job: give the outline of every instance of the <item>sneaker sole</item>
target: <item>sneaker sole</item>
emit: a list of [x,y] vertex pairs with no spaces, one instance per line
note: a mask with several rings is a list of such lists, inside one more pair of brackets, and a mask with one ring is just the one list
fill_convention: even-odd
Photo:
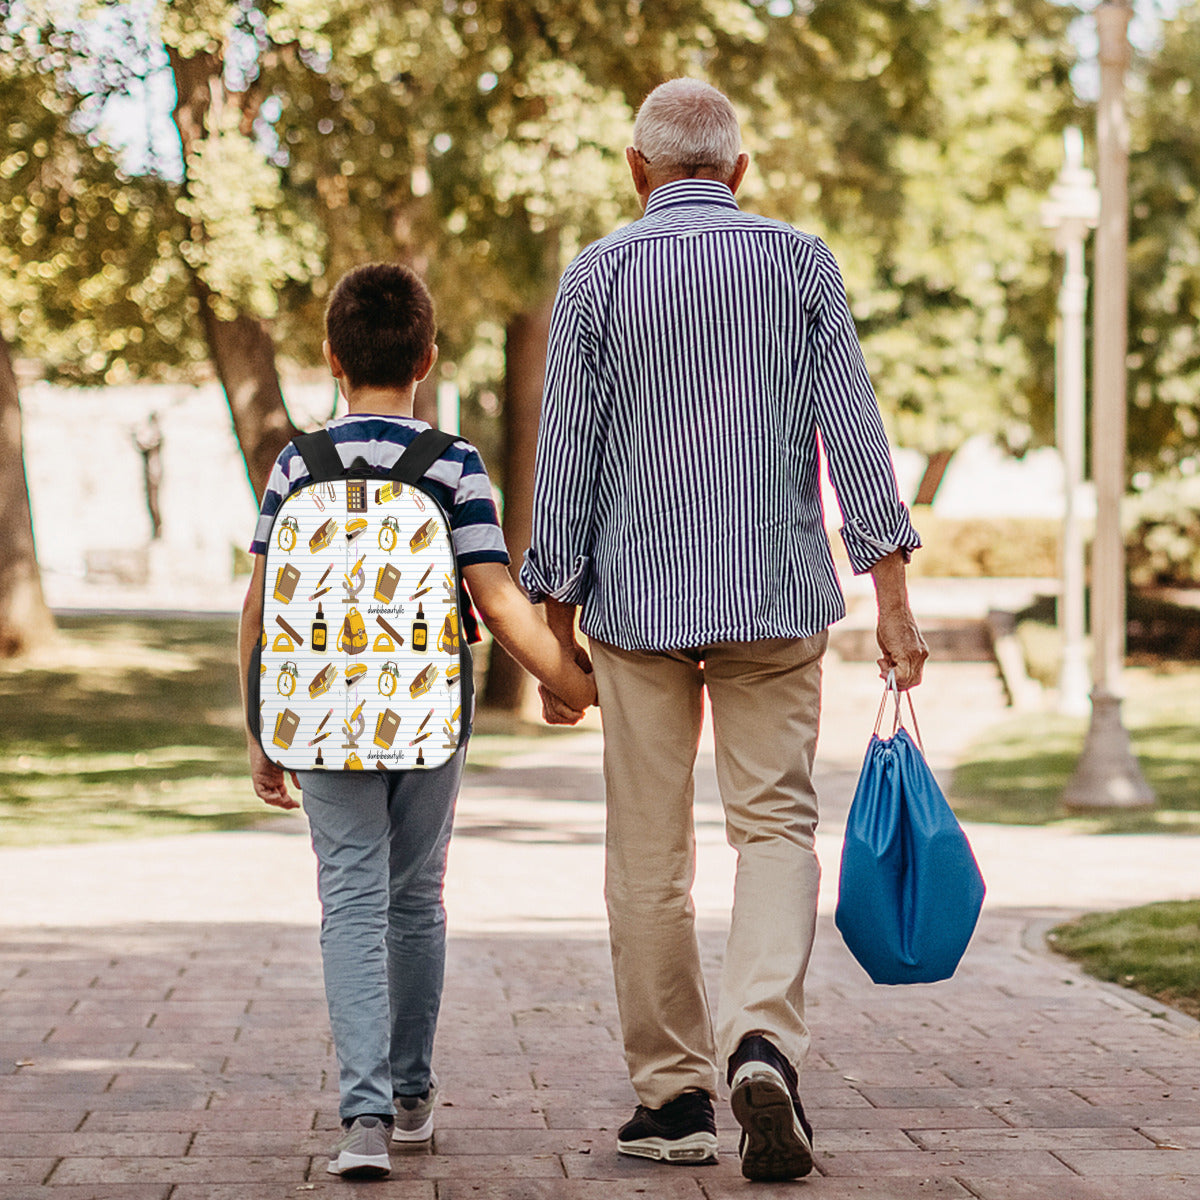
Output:
[[427,1141],[433,1136],[434,1122],[432,1113],[423,1124],[414,1130],[406,1130],[401,1128],[398,1120],[394,1127],[392,1137],[393,1141],[403,1143],[414,1143]]
[[786,1083],[778,1072],[763,1063],[751,1063],[739,1069],[732,1082],[731,1108],[745,1135],[741,1166],[744,1177],[756,1181],[784,1181],[809,1175],[813,1167],[812,1148],[798,1121]]
[[717,1157],[717,1140],[714,1134],[698,1133],[680,1139],[648,1138],[627,1142],[617,1141],[618,1152],[626,1155],[671,1163],[700,1163],[715,1162]]
[[387,1156],[367,1156],[344,1152],[336,1159],[329,1162],[326,1172],[347,1179],[383,1178],[390,1174],[391,1166]]

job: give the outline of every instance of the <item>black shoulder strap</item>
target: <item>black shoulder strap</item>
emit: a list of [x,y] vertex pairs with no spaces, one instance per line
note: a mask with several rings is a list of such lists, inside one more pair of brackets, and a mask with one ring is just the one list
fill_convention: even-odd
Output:
[[425,474],[442,456],[451,445],[464,439],[437,429],[430,428],[421,432],[405,450],[387,475],[392,480],[411,485],[418,483]]
[[341,478],[346,474],[346,470],[331,436],[325,428],[310,433],[298,435],[292,442],[305,464],[312,481],[316,483],[326,482]]
[[[387,474],[387,478],[410,485],[416,484],[451,445],[464,439],[437,429],[430,428],[422,431],[404,451]],[[302,458],[313,482],[325,482],[344,477],[348,472],[327,429],[321,429],[310,433],[298,435],[292,443]]]

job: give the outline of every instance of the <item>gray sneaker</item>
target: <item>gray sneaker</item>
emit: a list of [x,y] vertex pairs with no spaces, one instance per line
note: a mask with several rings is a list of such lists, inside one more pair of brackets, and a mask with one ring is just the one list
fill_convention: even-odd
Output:
[[398,1142],[415,1143],[427,1141],[431,1138],[434,1126],[434,1111],[438,1096],[438,1087],[436,1077],[431,1077],[429,1087],[422,1096],[395,1096],[396,1114],[392,1138]]
[[329,1173],[348,1179],[380,1178],[389,1175],[391,1168],[388,1151],[389,1139],[389,1126],[377,1116],[361,1116],[354,1119],[331,1151],[327,1169]]

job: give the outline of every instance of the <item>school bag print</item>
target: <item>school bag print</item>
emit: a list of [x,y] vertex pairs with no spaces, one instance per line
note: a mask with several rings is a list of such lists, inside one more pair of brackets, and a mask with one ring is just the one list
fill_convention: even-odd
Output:
[[372,471],[361,458],[345,468],[330,435],[323,430],[293,440],[312,481],[286,496],[275,516],[266,549],[262,633],[250,664],[247,717],[268,758],[286,770],[431,769],[446,763],[462,742],[470,723],[472,696],[471,656],[461,625],[466,606],[445,512],[420,481],[456,438],[437,430],[422,431],[387,472]]

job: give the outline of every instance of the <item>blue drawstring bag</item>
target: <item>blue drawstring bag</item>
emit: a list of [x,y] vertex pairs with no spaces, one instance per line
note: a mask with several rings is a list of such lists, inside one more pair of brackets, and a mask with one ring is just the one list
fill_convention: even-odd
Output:
[[[968,841],[923,756],[910,693],[909,703],[916,743],[901,723],[899,694],[891,674],[848,815],[840,869],[836,924],[852,954],[876,984],[930,983],[952,976],[973,934],[985,893],[985,885]],[[879,730],[889,693],[896,699],[893,736],[881,740]]]

